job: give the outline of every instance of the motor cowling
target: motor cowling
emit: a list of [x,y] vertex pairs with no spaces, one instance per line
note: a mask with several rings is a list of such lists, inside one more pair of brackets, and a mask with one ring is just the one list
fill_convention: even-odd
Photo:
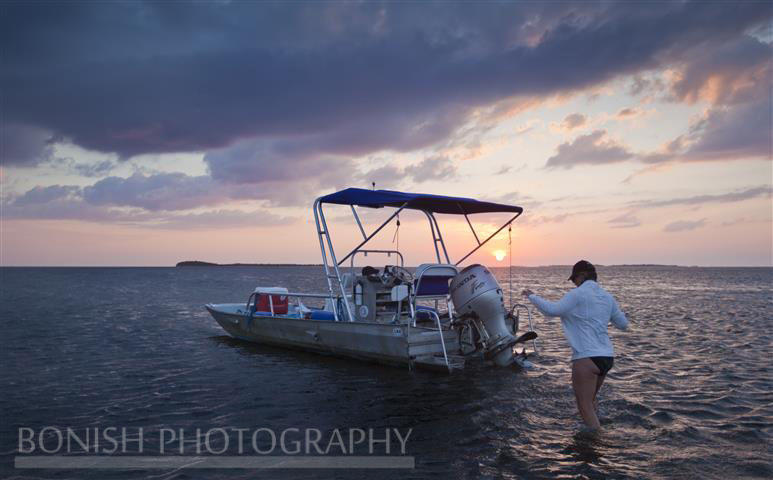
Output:
[[468,316],[479,320],[485,330],[485,336],[482,340],[485,356],[492,359],[498,366],[506,366],[512,362],[512,346],[516,340],[507,327],[505,320],[507,314],[504,304],[503,292],[494,276],[488,269],[481,265],[475,264],[467,267],[454,277],[450,285],[450,294],[457,313],[462,317]]

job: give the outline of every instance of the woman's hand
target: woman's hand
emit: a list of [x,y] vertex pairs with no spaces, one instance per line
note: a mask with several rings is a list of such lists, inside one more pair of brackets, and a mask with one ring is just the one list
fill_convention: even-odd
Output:
[[535,293],[531,290],[527,288],[528,289],[524,289],[521,293],[524,297],[528,297],[528,296],[533,294]]

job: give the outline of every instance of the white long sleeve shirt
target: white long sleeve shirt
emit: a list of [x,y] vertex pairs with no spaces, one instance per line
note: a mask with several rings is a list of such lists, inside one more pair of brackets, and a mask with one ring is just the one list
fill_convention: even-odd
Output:
[[614,357],[614,350],[607,331],[609,322],[619,329],[624,330],[628,328],[628,321],[613,297],[596,282],[592,280],[587,280],[578,287],[573,289],[567,293],[557,302],[551,302],[540,297],[535,294],[529,295],[529,299],[545,316],[557,316],[561,317],[562,326],[566,337],[573,351],[572,360],[589,357],[603,356]]

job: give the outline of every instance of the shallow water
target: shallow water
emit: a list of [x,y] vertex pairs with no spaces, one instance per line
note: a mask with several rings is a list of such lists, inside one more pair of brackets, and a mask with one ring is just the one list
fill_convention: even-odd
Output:
[[[386,367],[262,346],[229,339],[203,308],[202,304],[245,300],[255,285],[284,285],[298,291],[321,291],[321,267],[188,268],[0,268],[2,343],[0,351],[2,477],[27,478],[250,478],[260,473],[269,478],[361,478],[363,470],[74,470],[14,469],[19,428],[67,428],[143,427],[151,437],[163,428],[207,431],[213,428],[332,429],[413,429],[405,452],[416,459],[414,470],[368,470],[368,477],[533,478],[709,478],[773,476],[770,447],[773,430],[773,394],[771,322],[773,268],[612,267],[599,269],[600,283],[616,296],[632,324],[628,332],[610,331],[618,356],[601,393],[602,433],[595,437],[582,434],[569,382],[569,351],[556,320],[536,317],[540,354],[532,358],[540,368],[529,372],[478,366],[450,376]],[[567,268],[514,268],[513,290],[529,287],[546,297],[558,298],[568,287]],[[508,270],[499,270],[500,281],[508,289]],[[227,452],[237,454],[235,444]]]

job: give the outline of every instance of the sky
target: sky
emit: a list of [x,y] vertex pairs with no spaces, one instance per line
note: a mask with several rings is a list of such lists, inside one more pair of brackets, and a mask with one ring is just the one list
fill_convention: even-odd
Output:
[[[168,266],[184,260],[257,263],[321,263],[311,206],[317,197],[348,187],[375,188],[468,197],[524,207],[524,214],[469,260],[493,266],[572,264],[582,257],[598,264],[667,264],[717,266],[773,266],[773,3],[768,1],[516,2],[296,2],[204,1],[21,2],[2,0],[0,12],[0,266]],[[401,249],[409,266],[434,260],[431,232],[419,212],[405,212],[374,239],[372,248]],[[339,258],[362,239],[347,207],[328,205],[325,210]],[[443,214],[438,219],[453,262],[477,245],[464,219]],[[489,235],[509,217],[485,214],[470,217],[480,237]],[[392,212],[360,208],[366,230],[371,231]]]

